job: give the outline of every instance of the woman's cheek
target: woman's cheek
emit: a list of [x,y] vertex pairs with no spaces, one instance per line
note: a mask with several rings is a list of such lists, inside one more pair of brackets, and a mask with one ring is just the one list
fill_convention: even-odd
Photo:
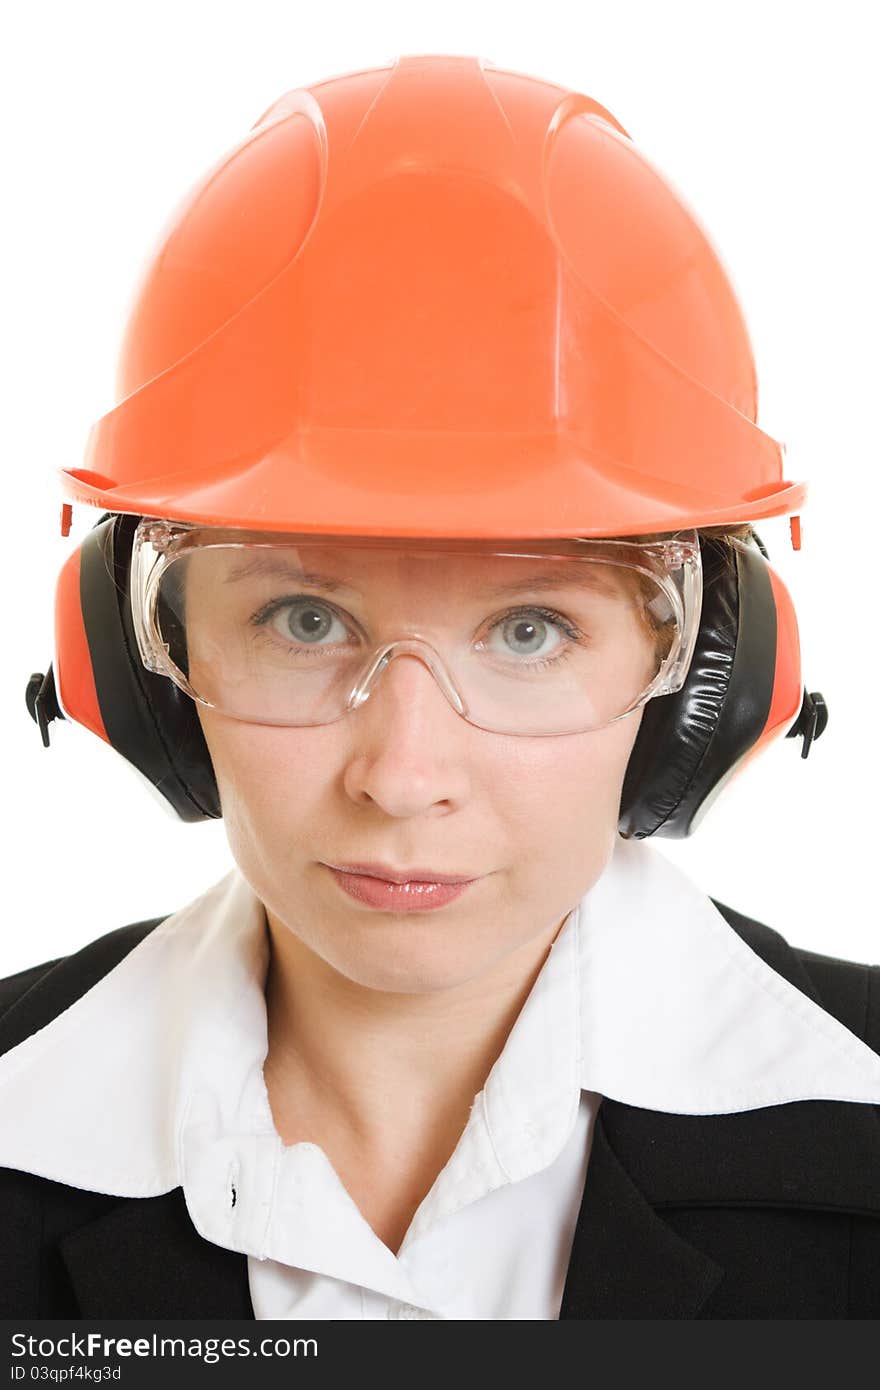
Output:
[[276,807],[289,809],[294,797],[300,805],[318,778],[326,784],[331,762],[325,740],[313,737],[317,731],[254,725],[228,720],[215,723],[203,717],[207,741],[223,798],[224,789],[229,801],[243,801],[267,814]]

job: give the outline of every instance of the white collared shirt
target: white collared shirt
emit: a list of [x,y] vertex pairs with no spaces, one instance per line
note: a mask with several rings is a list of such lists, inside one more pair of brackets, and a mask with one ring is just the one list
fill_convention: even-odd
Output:
[[374,1234],[320,1146],[304,1141],[285,1147],[274,1125],[262,1070],[267,1051],[265,984],[270,946],[262,904],[237,868],[153,930],[106,975],[58,1017],[0,1057],[0,1164],[88,1190],[126,1197],[156,1196],[181,1185],[194,1227],[210,1242],[247,1255],[251,1296],[257,1318],[557,1319],[599,1103],[604,1096],[638,1107],[683,1114],[729,1113],[811,1098],[880,1104],[880,1056],[752,952],[701,890],[649,843],[618,839],[602,876],[566,919],[471,1113],[456,1148],[417,1210],[396,1255]]

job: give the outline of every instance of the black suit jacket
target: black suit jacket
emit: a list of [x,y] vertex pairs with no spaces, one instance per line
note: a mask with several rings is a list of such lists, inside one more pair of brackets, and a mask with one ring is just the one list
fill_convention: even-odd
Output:
[[[681,1115],[636,1108],[604,1098],[599,1109],[560,1315],[563,1319],[634,1318],[872,1318],[880,1315],[880,1106],[813,1099],[725,1115]],[[0,1318],[253,1318],[246,1255],[221,1248],[202,1238],[191,1224],[181,1188],[152,1198],[121,1198],[77,1189],[27,1173],[0,1168]],[[780,934],[715,902],[732,927],[772,968],[880,1053],[880,968],[792,948]],[[0,1054],[45,1025],[118,963],[162,918],[120,927],[66,958],[44,963],[0,981]]]

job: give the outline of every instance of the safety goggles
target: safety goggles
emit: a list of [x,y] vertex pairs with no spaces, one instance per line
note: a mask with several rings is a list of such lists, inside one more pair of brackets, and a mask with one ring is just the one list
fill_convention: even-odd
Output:
[[245,722],[298,727],[331,724],[367,702],[393,659],[408,655],[424,663],[457,715],[484,731],[523,736],[559,735],[601,729],[656,697],[681,689],[693,654],[702,598],[701,550],[695,529],[649,542],[590,539],[490,542],[312,535],[233,530],[143,518],[135,530],[130,574],[132,615],[141,659],[149,671],[168,677],[198,703]]

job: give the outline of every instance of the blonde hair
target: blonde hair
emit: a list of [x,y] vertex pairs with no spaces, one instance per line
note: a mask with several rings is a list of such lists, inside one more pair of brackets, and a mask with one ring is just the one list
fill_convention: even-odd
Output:
[[[730,542],[734,540],[747,540],[753,533],[752,523],[738,523],[733,524],[695,528],[700,536]],[[657,532],[637,535],[619,536],[615,538],[624,541],[645,542],[662,540],[676,533],[670,532]]]
[[[641,616],[655,645],[658,658],[662,660],[670,651],[675,629],[675,619],[669,619],[665,622],[658,619],[651,608],[647,606],[650,599],[657,594],[652,580],[637,574],[636,579],[642,598]],[[710,538],[720,543],[726,559],[732,558],[735,541],[748,541],[754,533],[750,522],[695,528],[701,537]],[[629,536],[621,536],[614,538],[623,541],[645,542],[662,540],[675,533],[669,531]],[[706,582],[712,584],[710,577]]]

